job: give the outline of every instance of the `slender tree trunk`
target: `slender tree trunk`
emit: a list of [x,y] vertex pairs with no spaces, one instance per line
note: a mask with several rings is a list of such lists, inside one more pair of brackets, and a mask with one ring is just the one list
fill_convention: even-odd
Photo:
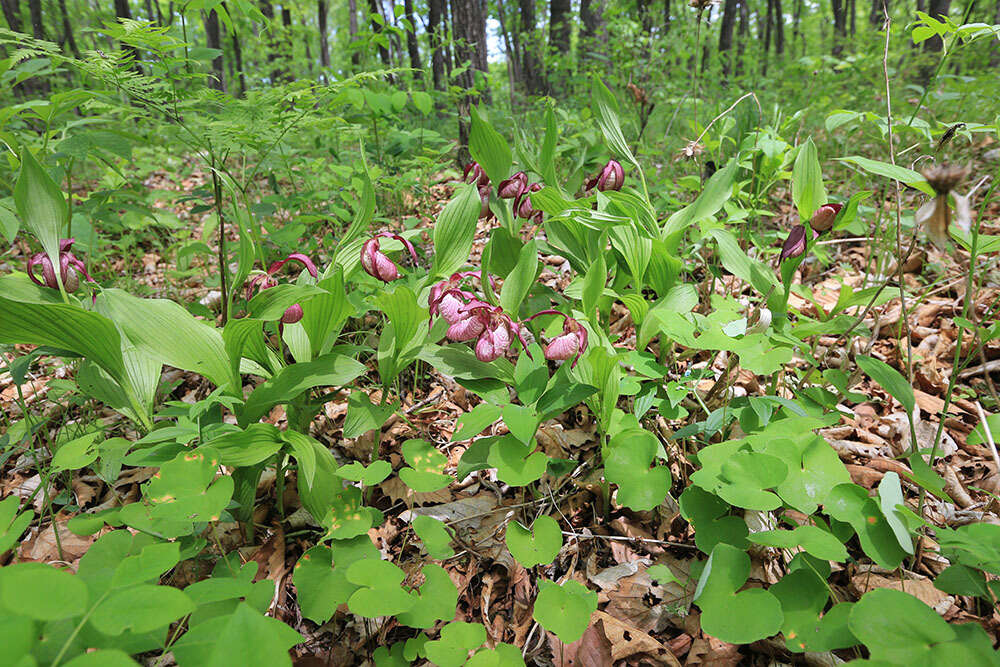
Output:
[[796,45],[800,43],[801,31],[800,33],[801,18],[803,7],[803,0],[794,0],[793,9],[793,45]]
[[422,76],[423,64],[421,59],[416,31],[416,25],[414,19],[414,12],[412,0],[404,0],[404,16],[408,24],[406,27],[406,44],[410,62],[410,67],[414,70],[412,76],[415,78]]
[[672,21],[671,16],[671,0],[664,0],[664,34],[669,33],[671,26]]
[[[774,11],[773,16],[774,20],[775,38],[775,51],[776,55],[781,56],[784,52],[785,43],[784,26],[784,15],[781,0],[772,0]],[[855,1],[851,0],[852,4]]]
[[147,20],[151,22],[155,22],[156,18],[155,18],[152,6],[152,0],[145,0],[144,5],[145,3],[146,16]]
[[884,22],[883,7],[883,1],[888,8],[889,0],[872,0],[869,15],[869,24],[871,28],[877,30],[881,28]]
[[518,0],[520,11],[520,20],[522,36],[523,54],[522,69],[526,90],[529,95],[541,95],[545,93],[547,88],[540,58],[542,51],[542,40],[538,30],[535,14],[535,0]]
[[0,0],[0,6],[8,26],[13,32],[24,32],[23,27],[23,20],[21,14],[21,8],[19,0]]
[[581,41],[583,53],[580,59],[592,59],[592,54],[604,54],[606,50],[606,33],[603,16],[605,7],[604,0],[581,0],[580,7],[580,17],[582,26]]
[[848,0],[848,10],[850,35],[853,41],[856,34],[856,0]]
[[[372,31],[378,44],[377,48],[380,59],[384,67],[388,68],[392,67],[391,56],[388,47],[388,40],[383,33],[383,26],[377,21],[373,19],[370,22]],[[379,0],[369,0],[369,11],[371,15],[381,15]]]
[[246,82],[241,45],[239,38],[238,31],[233,31],[231,38],[235,67],[239,82],[239,96],[244,97],[246,90]]
[[762,71],[766,73],[768,56],[770,50],[772,33],[773,19],[773,4],[772,0],[765,0],[766,4],[766,15],[764,25],[763,54],[762,61]]
[[348,0],[348,27],[349,43],[351,47],[351,62],[354,69],[360,66],[360,54],[357,43],[357,37],[359,30],[357,0]]
[[638,18],[644,32],[648,35],[652,29],[652,18],[650,4],[650,0],[636,0],[636,3]]
[[742,74],[743,68],[743,61],[745,46],[749,38],[749,12],[747,0],[739,0],[738,5],[739,21],[737,47],[737,59],[736,70],[737,74]]
[[[468,119],[471,105],[479,101],[480,94],[472,92],[476,83],[474,75],[475,70],[485,72],[487,68],[486,55],[485,20],[479,0],[451,0],[452,26],[455,42],[456,63],[469,63],[469,67],[458,77],[458,85],[470,92],[459,99],[458,105],[459,135],[459,160],[464,163],[469,160],[468,149],[469,126]],[[482,96],[488,100],[488,92]]]
[[433,84],[436,90],[445,90],[446,84],[445,62],[443,45],[443,30],[442,21],[447,10],[446,0],[428,0],[428,22],[427,29],[431,51],[431,60]]
[[76,59],[81,59],[81,54],[76,42],[72,27],[70,22],[65,0],[59,0],[59,5],[63,27],[64,37],[65,44],[69,46],[70,51]]
[[[936,19],[947,17],[950,9],[950,0],[930,0],[927,14]],[[924,41],[924,50],[927,52],[940,52],[943,47],[943,42],[941,38],[936,35]]]
[[725,0],[722,19],[720,23],[720,28],[718,48],[724,76],[728,76],[731,70],[732,64],[732,58],[730,52],[732,48],[733,36],[736,16],[738,11],[738,6],[741,0]]
[[208,86],[221,92],[225,92],[226,88],[225,82],[220,23],[218,13],[213,9],[206,13],[203,12],[203,19],[206,35],[207,45],[209,49],[215,49],[220,51],[219,55],[212,60],[212,74],[208,79]]
[[317,0],[317,19],[319,35],[319,57],[321,66],[327,69],[330,65],[329,49],[328,38],[328,27],[327,23],[328,15],[328,5],[327,0]]
[[571,4],[570,0],[550,0],[550,20],[549,43],[550,50],[554,53],[565,57],[569,55],[570,47],[571,24],[570,15]]
[[43,19],[41,3],[41,0],[28,0],[30,19],[31,20],[33,36],[37,39],[42,40],[47,40]]
[[831,0],[831,6],[834,24],[833,29],[832,56],[839,57],[843,52],[844,44],[846,40],[846,15],[847,9],[846,4],[846,0]]

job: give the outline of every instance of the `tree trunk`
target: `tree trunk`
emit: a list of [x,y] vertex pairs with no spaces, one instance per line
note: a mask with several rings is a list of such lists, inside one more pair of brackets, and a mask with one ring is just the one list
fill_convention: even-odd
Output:
[[723,14],[720,25],[720,30],[718,48],[724,76],[727,76],[731,72],[732,60],[730,52],[732,48],[733,35],[738,6],[741,0],[725,0]]
[[738,6],[739,18],[737,53],[737,63],[736,70],[737,74],[741,74],[743,67],[743,57],[746,43],[749,37],[749,12],[747,0],[739,0]]
[[[131,20],[132,16],[129,4],[129,0],[114,0],[116,18],[121,19]],[[138,48],[124,44],[122,44],[122,48],[132,57],[132,69],[142,75],[141,59],[141,55]],[[39,0],[29,0],[29,2],[36,2]]]
[[[779,56],[783,55],[785,45],[784,24],[784,18],[781,0],[772,0],[774,9],[773,15],[775,34],[775,53]],[[855,1],[851,0],[852,4]]]
[[831,6],[834,24],[833,29],[832,55],[835,57],[841,56],[846,38],[846,0],[831,0]]
[[69,46],[70,51],[76,59],[81,59],[81,54],[77,45],[69,18],[65,0],[59,0],[59,6],[63,25],[64,39],[64,43]]
[[568,56],[570,48],[571,24],[570,18],[571,0],[550,0],[550,18],[549,47],[552,52],[564,56]]
[[16,32],[23,32],[23,22],[21,14],[21,9],[19,0],[0,0],[0,7],[11,31]]
[[443,91],[446,87],[445,61],[442,36],[444,31],[442,22],[447,10],[446,0],[428,0],[428,22],[427,29],[431,51],[431,60],[433,84],[435,89]]
[[604,4],[603,0],[581,0],[580,7],[580,17],[582,26],[581,37],[583,42],[593,51],[596,42],[604,42],[604,21],[603,17],[604,9]]
[[409,25],[406,28],[406,44],[410,62],[410,66],[413,70],[412,75],[415,78],[422,76],[423,64],[421,60],[414,18],[413,4],[412,0],[404,0],[404,16]]
[[[378,44],[377,48],[380,59],[385,68],[391,68],[392,66],[390,53],[388,49],[388,41],[383,33],[383,26],[377,21],[372,18],[370,22],[372,31]],[[369,11],[372,16],[376,15],[381,16],[380,7],[380,0],[369,0]]]
[[856,0],[848,0],[848,10],[850,30],[850,34],[852,41],[856,34]]
[[209,49],[215,49],[220,51],[219,55],[212,60],[212,74],[208,79],[208,86],[221,92],[225,92],[226,88],[225,82],[220,23],[218,14],[213,8],[207,14],[203,12],[203,21],[206,33],[207,45]]
[[351,48],[351,62],[354,69],[358,68],[360,64],[360,54],[357,43],[357,37],[359,30],[357,0],[348,0],[348,26],[349,44]]
[[43,20],[42,9],[40,0],[28,0],[30,17],[33,35],[36,39],[43,40],[47,39]]
[[[485,20],[479,0],[451,0],[452,26],[455,43],[455,57],[458,64],[469,62],[469,66],[458,78],[458,85],[469,92],[458,100],[459,142],[459,161],[463,163],[468,162],[469,114],[471,105],[479,101],[480,95],[473,91],[476,85],[475,70],[485,72],[487,68],[485,30]],[[482,96],[488,100],[488,93]]]
[[[933,18],[941,20],[948,16],[950,5],[950,0],[930,0],[927,13]],[[935,35],[924,42],[924,50],[927,52],[940,52],[943,47],[943,41],[939,36]]]
[[664,0],[664,34],[669,33],[672,21],[671,18],[671,0]]
[[[236,72],[239,80],[239,96],[244,97],[246,90],[246,79],[244,69],[241,45],[239,40],[238,31],[233,31],[231,36],[232,46]],[[226,7],[225,2],[222,7]]]
[[327,68],[330,66],[327,19],[328,19],[328,7],[327,0],[317,0],[317,17],[319,36],[319,57],[321,66]]
[[803,0],[794,0],[793,11],[793,45],[800,43],[800,32],[801,18],[803,7]]
[[884,22],[883,5],[884,1],[887,8],[889,0],[872,0],[869,16],[869,23],[871,28],[877,30],[881,28]]
[[546,85],[540,58],[542,51],[542,41],[537,28],[537,23],[535,15],[535,0],[518,0],[520,11],[520,20],[523,49],[522,70],[526,92],[530,95],[541,95],[546,93]]
[[652,18],[649,4],[650,0],[636,0],[638,18],[644,32],[647,36],[652,30]]
[[773,4],[772,0],[765,0],[766,4],[766,15],[763,27],[764,31],[762,65],[762,71],[766,74],[767,66],[767,60],[770,49],[771,43],[773,20]]

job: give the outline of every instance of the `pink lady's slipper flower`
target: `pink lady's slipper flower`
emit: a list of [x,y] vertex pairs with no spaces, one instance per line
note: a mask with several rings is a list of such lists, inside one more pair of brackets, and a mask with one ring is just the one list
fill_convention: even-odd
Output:
[[571,368],[575,366],[580,357],[587,348],[588,338],[587,330],[576,320],[556,310],[543,310],[527,319],[530,320],[539,316],[549,314],[563,316],[563,332],[551,340],[544,349],[544,355],[547,360],[563,361],[574,358]]
[[481,166],[476,162],[471,162],[465,166],[463,174],[463,179],[465,183],[475,183],[480,187],[488,186],[491,181]]
[[[93,282],[84,265],[70,250],[76,239],[73,238],[59,240],[59,252],[60,278],[66,292],[71,293],[76,291],[79,286],[79,274],[83,275],[87,281]],[[41,252],[32,255],[28,262],[27,273],[30,279],[38,285],[58,290],[59,285],[53,264],[46,253]],[[42,270],[42,280],[38,279],[35,270],[38,266]]]
[[390,232],[381,232],[369,240],[363,245],[361,253],[361,263],[364,270],[373,277],[386,283],[394,281],[401,276],[395,263],[380,251],[379,238],[392,238],[401,242],[409,253],[414,263],[418,263],[414,247],[409,241],[398,235]]
[[601,171],[585,185],[588,190],[596,189],[603,192],[610,190],[617,191],[621,189],[624,183],[624,174],[622,166],[618,161],[611,159],[601,170]]
[[509,178],[501,182],[498,187],[498,194],[500,198],[507,199],[512,199],[518,197],[528,186],[528,179],[527,175],[524,171],[520,171]]
[[479,219],[488,219],[493,215],[490,209],[490,198],[491,190],[489,186],[479,186],[478,190],[481,201],[481,207],[479,215]]
[[459,312],[465,316],[450,326],[446,335],[452,341],[466,341],[476,338],[475,353],[478,360],[489,363],[505,355],[516,336],[527,351],[527,344],[524,338],[522,327],[503,312],[502,308],[474,299]]
[[809,225],[816,233],[822,233],[831,229],[839,212],[844,206],[838,203],[830,203],[819,207],[812,216]]
[[527,219],[532,219],[536,222],[541,222],[542,212],[533,207],[530,198],[531,193],[536,192],[541,190],[543,186],[539,183],[534,183],[522,190],[522,191],[515,199],[513,205],[513,210],[516,217]]
[[[470,315],[462,310],[476,298],[472,292],[460,288],[463,281],[468,278],[475,278],[482,279],[482,271],[455,272],[446,280],[441,281],[431,286],[428,302],[429,317],[440,316],[452,326]],[[492,275],[487,277],[492,285],[496,290],[496,279]],[[448,336],[454,341],[459,339]],[[478,330],[472,337],[478,335]]]
[[[266,273],[259,273],[255,275],[246,283],[246,297],[248,301],[254,294],[277,285],[278,281],[274,277],[286,263],[291,261],[302,264],[314,279],[318,278],[318,272],[316,267],[309,257],[301,253],[292,253],[283,260],[272,263]],[[294,304],[286,309],[280,320],[281,324],[293,324],[299,322],[302,318],[304,313],[300,304]]]

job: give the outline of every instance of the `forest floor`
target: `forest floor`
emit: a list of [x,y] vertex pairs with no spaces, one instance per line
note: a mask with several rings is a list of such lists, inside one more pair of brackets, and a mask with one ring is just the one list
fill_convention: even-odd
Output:
[[[668,448],[675,492],[653,512],[633,512],[618,506],[602,507],[599,484],[584,472],[538,498],[505,486],[486,470],[432,494],[414,494],[393,476],[376,488],[370,502],[385,513],[386,521],[368,533],[375,544],[412,577],[424,561],[407,523],[420,514],[445,520],[457,531],[456,555],[442,562],[459,592],[458,619],[483,623],[492,641],[515,643],[533,664],[592,665],[595,656],[610,651],[617,665],[704,665],[771,664],[798,661],[775,639],[737,647],[702,634],[697,611],[689,608],[695,584],[653,581],[645,570],[651,563],[667,564],[674,573],[686,573],[697,554],[691,529],[674,501],[694,467],[682,447]],[[321,627],[301,617],[291,576],[294,564],[318,537],[291,484],[278,499],[274,474],[264,476],[258,489],[255,540],[248,544],[236,524],[215,523],[206,531],[220,553],[238,549],[243,558],[259,563],[258,577],[275,580],[276,593],[270,613],[302,633],[306,641],[294,649],[298,665],[356,665],[376,647],[404,637],[392,621],[368,622],[345,611]],[[922,297],[906,304],[914,363],[913,386],[919,413],[916,431],[919,449],[930,448],[945,401],[968,270],[967,253],[926,246],[911,256],[903,268],[907,285]],[[923,516],[936,527],[982,521],[1000,524],[1000,462],[995,449],[967,441],[979,419],[979,400],[998,397],[990,374],[1000,369],[1000,342],[993,341],[964,370],[949,408],[935,469],[945,481],[948,500],[926,497]],[[451,378],[425,367],[421,382],[413,382],[400,410],[406,418],[391,418],[381,429],[350,440],[342,436],[348,393],[328,402],[312,427],[312,435],[331,448],[339,461],[366,460],[379,437],[382,457],[401,466],[400,443],[416,436],[434,443],[454,467],[470,441],[451,442],[457,419],[479,401]],[[31,497],[43,520],[29,531],[16,554],[16,561],[61,562],[72,568],[100,533],[82,538],[65,528],[72,512],[43,513],[43,499],[57,497],[87,512],[139,499],[139,484],[156,472],[151,468],[126,468],[113,485],[79,472],[53,479],[53,487],[35,494],[42,481],[30,452],[0,460],[0,496]],[[512,515],[526,523],[543,512],[562,518],[564,546],[548,570],[578,581],[599,593],[599,611],[581,641],[565,646],[531,619],[539,568],[525,569],[508,553],[501,530]],[[912,447],[904,409],[877,385],[866,381],[854,388],[873,399],[847,406],[841,422],[820,433],[838,453],[856,483],[872,490],[889,471],[901,475],[906,502],[915,511],[920,492],[902,455]],[[852,601],[877,586],[903,589],[929,604],[949,622],[980,622],[995,639],[1000,638],[1000,613],[969,598],[941,593],[930,580],[946,566],[932,539],[928,538],[900,572],[883,571],[871,564],[852,563],[831,578],[835,598]],[[21,417],[21,401],[41,419],[52,443],[58,430],[78,421],[99,421],[130,440],[139,437],[114,411],[81,407],[58,381],[72,378],[73,366],[45,356],[31,366],[26,383],[16,387],[9,373],[0,374],[0,407],[12,421]],[[816,317],[836,303],[841,283],[860,288],[871,275],[867,242],[838,239],[831,246],[832,261],[825,271],[814,262],[804,262],[802,280],[810,283],[817,297],[814,304],[793,296],[793,306]],[[818,344],[846,361],[853,346],[901,368],[903,317],[899,298],[870,309],[865,322],[877,334],[873,341],[820,336]],[[112,257],[111,272],[128,272],[155,295],[210,304],[217,295],[194,278],[171,288],[171,262],[150,245],[137,261]],[[541,425],[536,439],[550,457],[586,461],[599,450],[593,417],[583,407]],[[212,390],[199,376],[167,368],[162,379],[173,399],[192,403]],[[782,549],[760,547],[753,553],[752,582],[776,583],[790,554]],[[212,562],[190,559],[174,570],[164,583],[183,586],[208,576]],[[181,180],[159,171],[145,181],[150,188],[188,192],[203,184],[203,172]],[[436,201],[415,206],[423,227],[431,228],[435,212],[448,200],[453,187],[445,176],[432,189]],[[635,329],[626,308],[615,306],[610,329],[624,348],[635,344]],[[569,265],[560,257],[548,256],[541,280],[558,291],[569,282]],[[764,392],[758,377],[736,368],[729,381],[733,395],[758,395]],[[973,296],[980,317],[1000,298],[1000,290],[989,286]],[[197,238],[201,220],[184,206],[169,204]],[[993,205],[985,217],[984,233],[1000,234],[1000,205]],[[714,283],[714,289],[738,296],[746,287],[731,277]],[[665,442],[683,423],[655,418]],[[806,664],[829,665],[846,655],[807,655]],[[723,352],[713,363],[716,378],[725,374],[729,360]],[[280,405],[265,420],[283,428],[285,415]],[[780,220],[791,216],[790,202],[774,201]],[[695,357],[673,371],[680,374],[708,358]],[[477,238],[476,260],[489,227],[484,223]],[[996,270],[997,254],[980,260]],[[707,392],[715,382],[708,379],[698,387]]]

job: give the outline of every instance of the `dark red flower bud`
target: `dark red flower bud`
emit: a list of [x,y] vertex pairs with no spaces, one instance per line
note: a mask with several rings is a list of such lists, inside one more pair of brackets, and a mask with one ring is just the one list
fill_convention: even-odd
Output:
[[520,195],[527,187],[528,183],[528,179],[527,175],[524,171],[520,171],[509,178],[501,182],[498,188],[498,196],[504,199],[513,199]]
[[[59,247],[59,277],[62,281],[64,290],[69,293],[75,292],[79,286],[79,274],[83,275],[87,280],[93,282],[84,265],[70,250],[76,239],[70,238],[60,240]],[[27,271],[29,277],[36,285],[57,289],[59,285],[54,266],[46,253],[41,252],[32,255],[28,262]],[[42,273],[42,280],[39,279],[35,272],[36,268],[40,268]]]
[[844,206],[838,203],[830,203],[819,207],[814,213],[809,223],[811,228],[816,232],[822,233],[831,229],[839,212]]
[[413,245],[407,240],[399,235],[386,232],[381,232],[363,244],[361,255],[361,263],[364,270],[373,277],[386,283],[394,281],[400,277],[396,264],[384,254],[380,250],[379,238],[392,238],[400,241],[411,256],[415,265],[417,260]]
[[613,159],[604,166],[598,174],[587,182],[586,189],[591,190],[595,188],[602,192],[610,190],[617,191],[621,189],[624,183],[624,174],[623,169],[620,163]]
[[480,165],[476,162],[471,162],[465,166],[463,174],[463,180],[467,183],[475,183],[480,187],[489,185],[490,179]]
[[543,186],[539,183],[534,183],[527,187],[515,198],[513,206],[515,216],[524,219],[530,219],[537,214],[537,218],[540,219],[540,212],[532,206],[530,197],[531,193],[536,192],[541,190]]
[[480,186],[478,189],[481,200],[481,207],[479,215],[479,219],[486,219],[492,216],[489,204],[490,204],[490,194],[491,190],[489,186]]
[[[786,259],[801,256],[805,250],[806,246],[806,236],[807,228],[802,225],[796,225],[791,230],[783,245],[781,254],[779,258],[779,264]],[[812,231],[813,240],[819,236],[818,232]]]

